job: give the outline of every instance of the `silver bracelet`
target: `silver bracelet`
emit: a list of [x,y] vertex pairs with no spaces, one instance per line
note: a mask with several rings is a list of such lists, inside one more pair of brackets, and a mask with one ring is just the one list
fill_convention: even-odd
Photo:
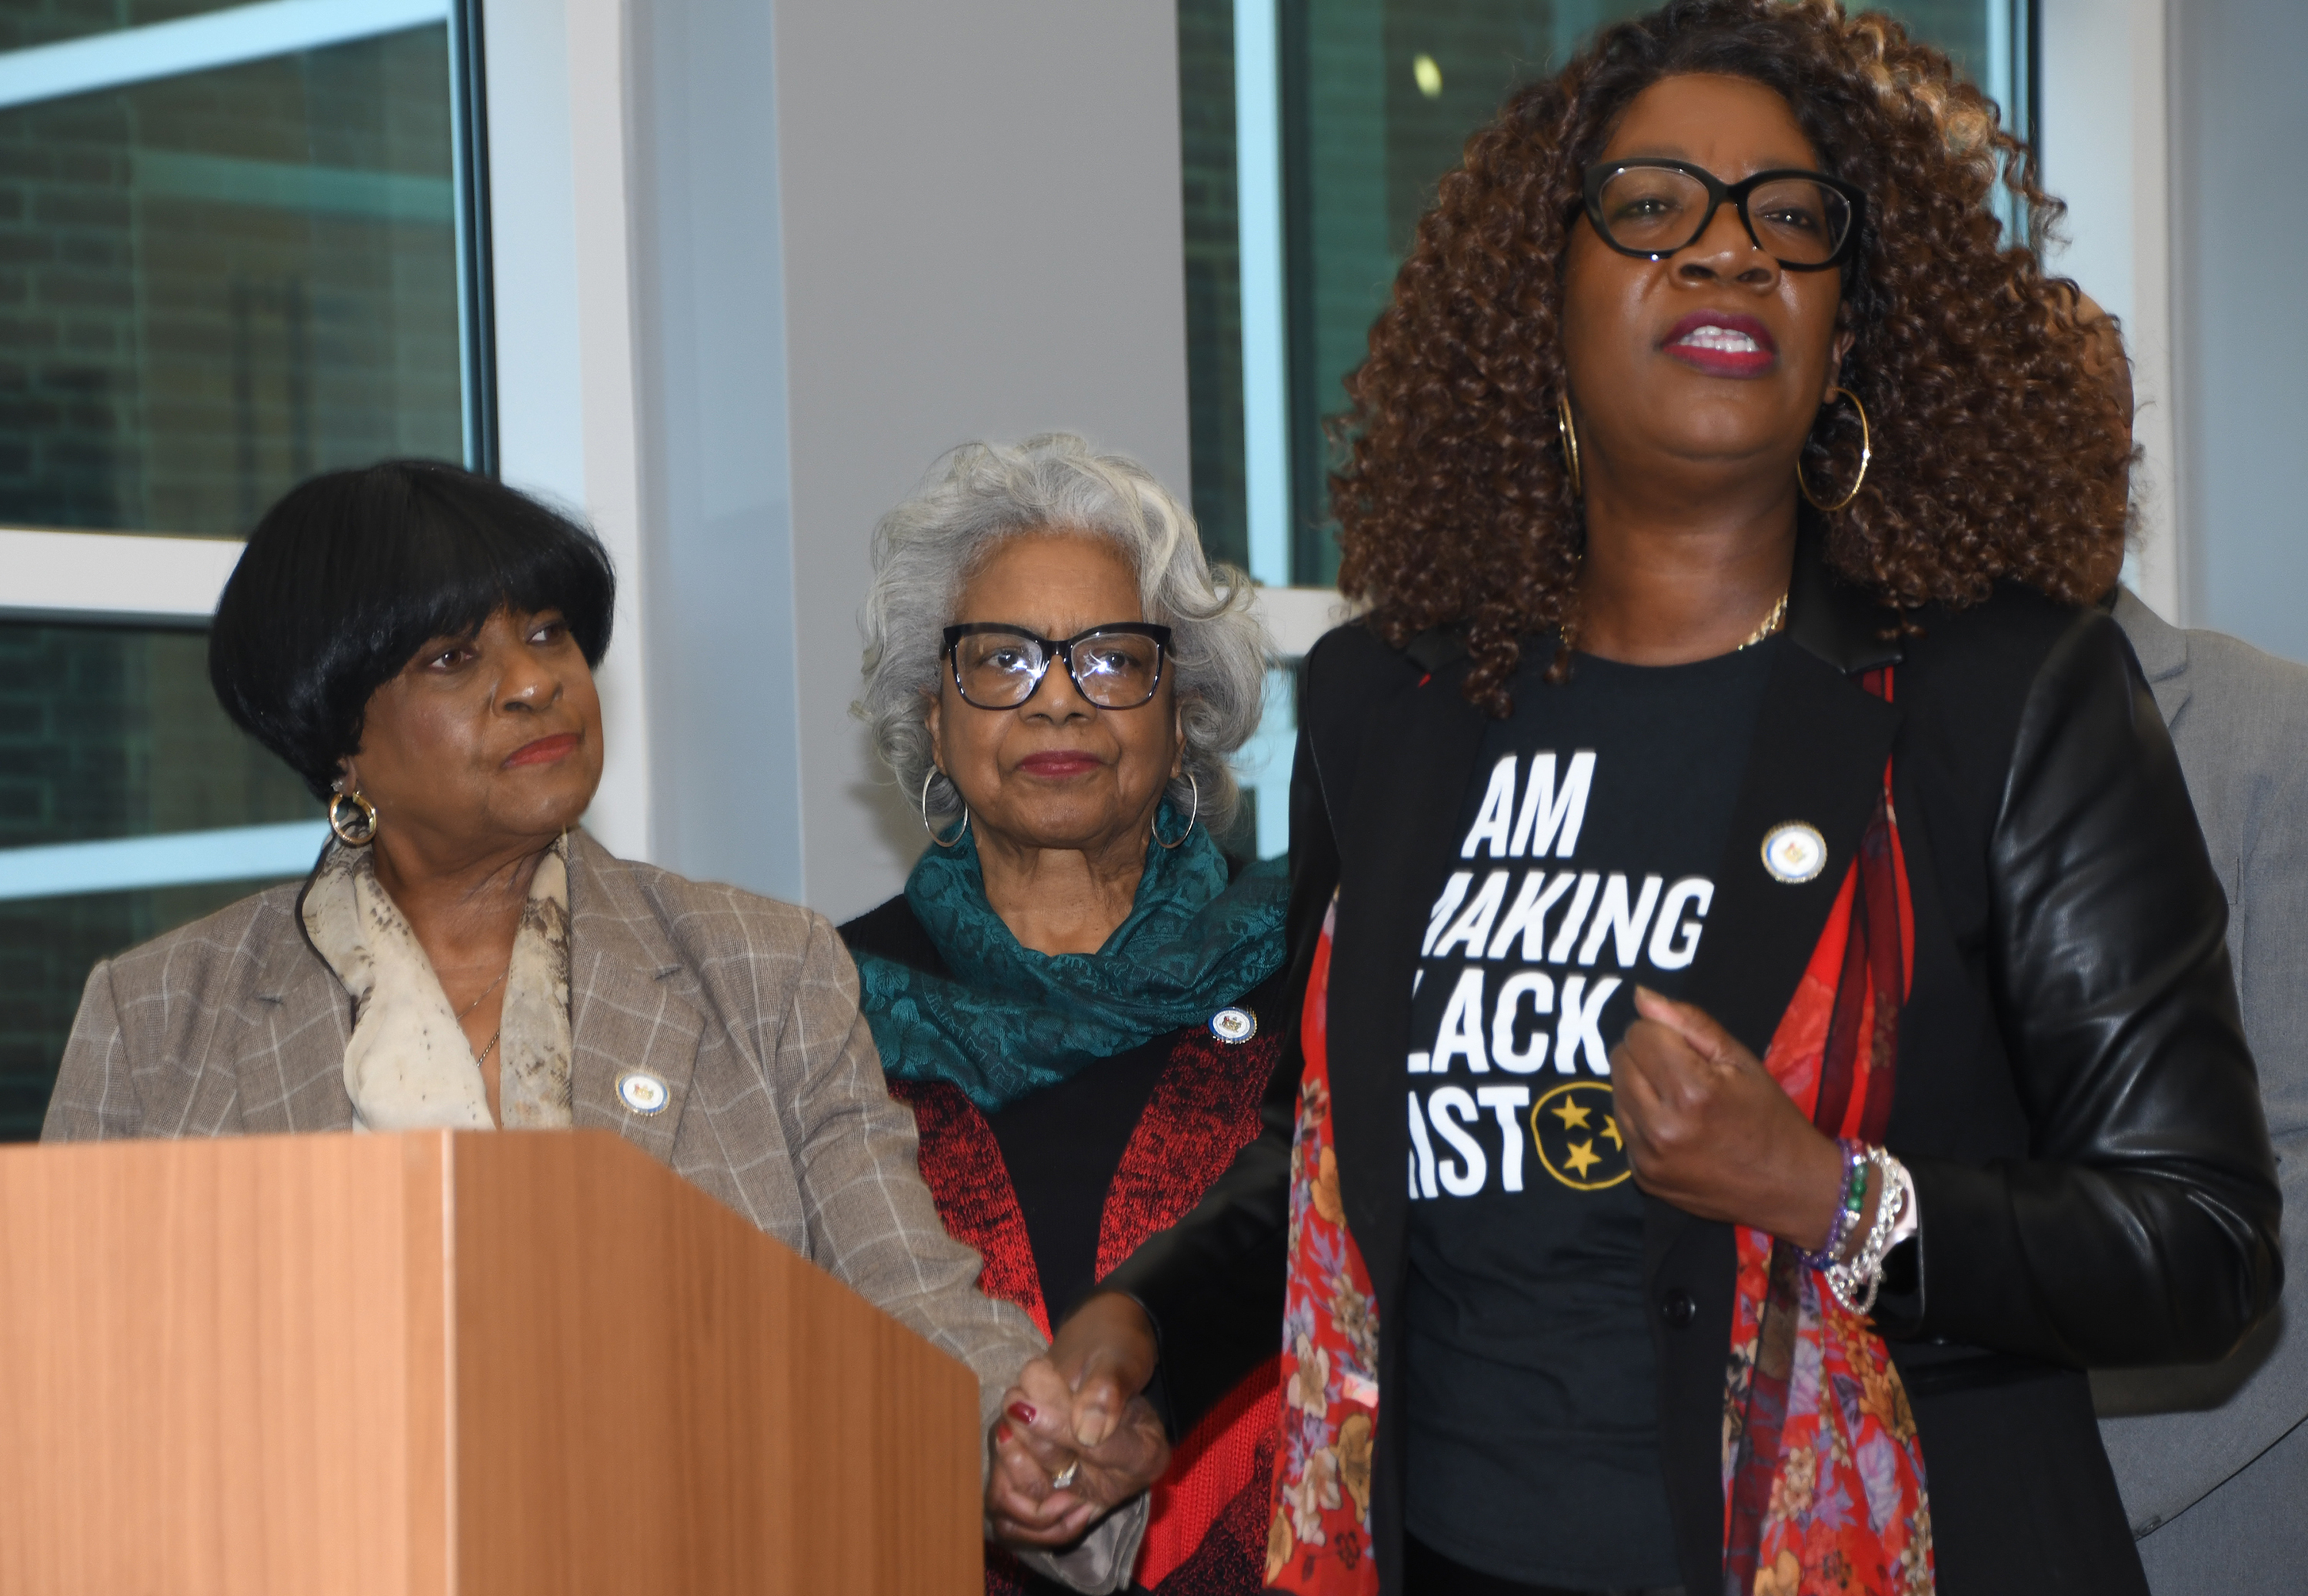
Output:
[[1894,1243],[1895,1234],[1911,1233],[1915,1226],[1902,1223],[1914,1209],[1915,1197],[1912,1179],[1903,1164],[1882,1147],[1869,1147],[1865,1157],[1876,1172],[1877,1212],[1867,1233],[1851,1259],[1830,1264],[1822,1273],[1838,1302],[1848,1311],[1862,1317],[1872,1312],[1881,1289],[1882,1260]]

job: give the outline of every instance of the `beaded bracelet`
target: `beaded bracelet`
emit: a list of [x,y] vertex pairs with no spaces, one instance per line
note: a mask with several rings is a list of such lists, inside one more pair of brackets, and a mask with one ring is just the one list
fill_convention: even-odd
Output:
[[1912,1179],[1903,1165],[1881,1147],[1870,1147],[1865,1155],[1880,1172],[1879,1198],[1874,1221],[1852,1260],[1830,1265],[1822,1273],[1837,1301],[1852,1314],[1864,1317],[1872,1312],[1880,1291],[1883,1260],[1891,1246],[1891,1237],[1916,1202]]
[[1807,1266],[1824,1271],[1837,1262],[1843,1246],[1864,1210],[1868,1160],[1865,1148],[1854,1139],[1841,1138],[1838,1141],[1844,1158],[1842,1200],[1831,1221],[1830,1230],[1821,1248],[1816,1251],[1798,1249],[1798,1257]]

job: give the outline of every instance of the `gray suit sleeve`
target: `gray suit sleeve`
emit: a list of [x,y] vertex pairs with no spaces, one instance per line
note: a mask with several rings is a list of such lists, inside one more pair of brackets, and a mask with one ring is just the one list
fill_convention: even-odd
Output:
[[2093,1377],[2103,1434],[2136,1533],[2145,1535],[2201,1502],[2205,1512],[2220,1512],[2218,1488],[2308,1415],[2308,671],[2215,633],[2188,633],[2187,696],[2173,725],[2174,737],[2215,865],[2230,891],[2229,945],[2247,1037],[2252,1049],[2288,1220],[2282,1231],[2286,1282],[2284,1304],[2229,1357],[2215,1364],[2175,1369],[2106,1371]]
[[917,1134],[911,1114],[889,1096],[869,1028],[858,1010],[854,967],[829,922],[814,914],[791,1005],[779,1034],[772,1075],[784,1085],[783,1111],[789,1118],[813,1257],[817,1262],[979,1376],[985,1421],[992,1423],[1001,1394],[1044,1343],[1021,1311],[978,1292],[979,1256],[945,1233],[918,1171]]
[[90,974],[43,1123],[41,1139],[47,1143],[133,1137],[140,1134],[143,1118],[137,1097],[112,982],[112,963],[100,960]]
[[[869,1027],[858,1009],[856,969],[830,922],[813,914],[801,974],[775,1052],[775,1076],[792,1086],[788,1101],[814,1258],[884,1310],[972,1369],[980,1382],[980,1434],[998,1417],[1001,1398],[1027,1360],[1046,1345],[1022,1310],[979,1292],[980,1257],[946,1234],[919,1171],[913,1114],[890,1097]],[[1126,1590],[1149,1516],[1142,1496],[1113,1514],[1063,1555],[1035,1554],[1028,1560],[1077,1590],[1096,1592]]]

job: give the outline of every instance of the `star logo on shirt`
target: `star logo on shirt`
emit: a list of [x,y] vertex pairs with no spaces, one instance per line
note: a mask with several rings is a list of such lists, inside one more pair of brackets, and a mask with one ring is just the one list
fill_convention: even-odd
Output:
[[1553,1179],[1575,1191],[1598,1191],[1617,1185],[1632,1176],[1623,1136],[1616,1123],[1611,1086],[1605,1081],[1580,1080],[1562,1085],[1541,1095],[1531,1110],[1529,1121],[1538,1161]]

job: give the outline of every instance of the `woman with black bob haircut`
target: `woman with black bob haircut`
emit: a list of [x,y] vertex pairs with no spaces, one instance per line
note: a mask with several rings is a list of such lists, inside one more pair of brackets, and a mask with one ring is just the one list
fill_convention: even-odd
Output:
[[[98,965],[90,977],[43,1130],[47,1141],[345,1130],[607,1128],[633,1143],[975,1369],[986,1424],[1041,1339],[1021,1311],[977,1292],[978,1257],[946,1235],[917,1171],[913,1116],[889,1099],[849,958],[830,923],[813,912],[616,858],[578,827],[601,778],[604,734],[593,674],[609,642],[616,581],[605,550],[578,524],[498,483],[445,464],[407,460],[322,476],[288,493],[258,525],[222,596],[211,640],[211,680],[226,709],[327,799],[333,834],[307,880],[271,888]],[[1143,1515],[1124,1514],[1044,1570],[1091,1589],[1107,1584]]]
[[317,476],[290,492],[262,519],[220,601],[209,641],[211,685],[228,715],[291,767],[325,803],[341,791],[341,761],[357,752],[370,698],[430,639],[474,633],[494,612],[558,615],[589,671],[598,667],[610,642],[616,581],[607,553],[590,533],[539,502],[488,477],[435,462],[401,461]]
[[2161,716],[2102,594],[2122,549],[2130,441],[2074,284],[2045,278],[2035,247],[2058,211],[1992,104],[1894,20],[1821,0],[1674,0],[1517,92],[1443,178],[1371,337],[1334,494],[1345,593],[1368,608],[1310,650],[1300,693],[1289,923],[1301,1021],[1267,1101],[1267,1128],[1191,1215],[1113,1269],[1025,1379],[1038,1412],[1003,1442],[1002,1520],[1037,1543],[1128,1489],[1123,1470],[1081,1468],[1073,1493],[1035,1489],[1097,1451],[1151,1376],[1174,1434],[1231,1381],[1279,1353],[1284,1396],[1265,1579],[1287,1592],[1495,1596],[1681,1590],[1687,1596],[2147,1596],[2084,1371],[2221,1359],[2278,1301],[2280,1190],[2224,941],[2226,906]]

